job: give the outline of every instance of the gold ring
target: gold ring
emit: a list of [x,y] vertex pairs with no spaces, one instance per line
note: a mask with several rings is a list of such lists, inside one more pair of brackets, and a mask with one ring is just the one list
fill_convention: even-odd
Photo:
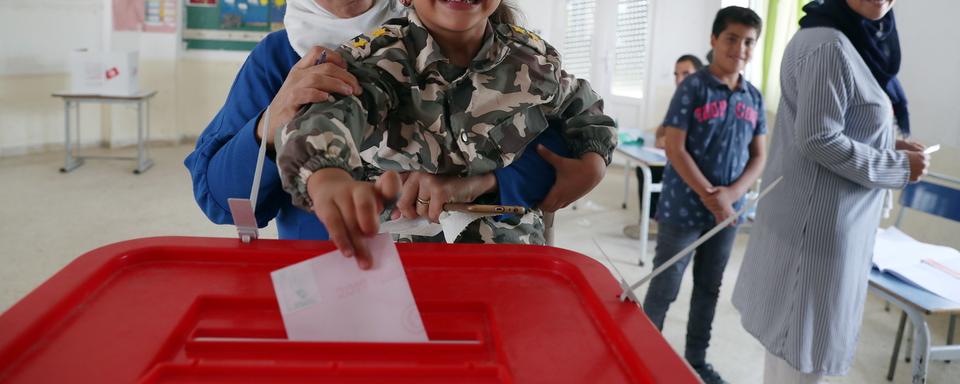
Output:
[[430,199],[422,199],[418,197],[416,200],[419,204],[427,205],[430,203]]

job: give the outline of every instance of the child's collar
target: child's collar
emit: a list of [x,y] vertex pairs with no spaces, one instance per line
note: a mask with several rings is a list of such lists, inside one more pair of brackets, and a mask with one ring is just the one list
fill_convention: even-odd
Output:
[[719,78],[711,71],[709,66],[700,69],[706,73],[706,77],[711,84],[716,87],[722,87],[733,92],[743,91],[746,89],[745,85],[745,81],[744,77],[742,73],[738,73],[738,78],[736,87],[734,89],[730,89],[728,85]]
[[[443,55],[441,48],[429,33],[414,10],[410,10],[407,15],[410,24],[407,34],[410,43],[416,56],[414,64],[417,72],[422,73],[428,69],[433,64],[440,61],[449,63],[449,59]],[[500,63],[505,57],[508,51],[506,45],[494,30],[490,22],[488,21],[480,49],[471,62],[469,70],[480,72],[488,70]]]

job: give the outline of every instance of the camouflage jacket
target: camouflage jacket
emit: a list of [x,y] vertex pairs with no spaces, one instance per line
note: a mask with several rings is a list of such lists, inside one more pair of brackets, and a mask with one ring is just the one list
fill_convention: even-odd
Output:
[[533,138],[547,127],[547,119],[563,120],[562,134],[576,157],[591,150],[609,161],[617,139],[615,121],[602,113],[602,101],[585,80],[579,80],[562,70],[559,53],[537,36],[519,27],[508,25],[488,26],[480,51],[466,69],[451,65],[415,14],[409,11],[409,17],[393,19],[371,33],[359,36],[341,46],[339,51],[363,89],[362,95],[341,97],[303,108],[277,135],[277,161],[284,187],[292,196],[295,205],[309,209],[310,200],[306,192],[306,180],[316,169],[339,167],[353,174],[359,180],[369,179],[386,170],[427,172],[437,174],[469,176],[483,174],[510,164]]

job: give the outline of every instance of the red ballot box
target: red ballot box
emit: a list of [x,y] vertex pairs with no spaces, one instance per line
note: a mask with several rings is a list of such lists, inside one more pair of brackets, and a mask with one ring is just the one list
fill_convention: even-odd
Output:
[[451,383],[698,383],[697,376],[671,348],[635,304],[619,302],[620,287],[601,264],[578,253],[552,247],[494,245],[398,244],[399,252],[429,338],[430,343],[362,343],[297,342],[287,341],[269,272],[335,249],[331,242],[260,240],[247,244],[224,238],[160,237],[133,240],[109,245],[82,255],[0,316],[0,382],[21,383]]

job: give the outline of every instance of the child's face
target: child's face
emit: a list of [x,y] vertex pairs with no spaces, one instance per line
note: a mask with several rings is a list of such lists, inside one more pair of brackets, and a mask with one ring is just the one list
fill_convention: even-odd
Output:
[[752,52],[757,40],[757,29],[743,24],[731,23],[717,36],[711,36],[711,45],[713,49],[713,65],[716,65],[722,72],[730,74],[742,72],[752,57]]
[[679,62],[675,64],[675,69],[674,73],[675,79],[675,83],[678,87],[682,83],[684,79],[690,75],[694,74],[696,72],[696,68],[692,62],[688,60],[684,60]]
[[431,28],[438,28],[448,33],[453,32],[468,32],[472,35],[477,34],[483,35],[488,17],[493,14],[502,0],[412,0],[418,17]]

